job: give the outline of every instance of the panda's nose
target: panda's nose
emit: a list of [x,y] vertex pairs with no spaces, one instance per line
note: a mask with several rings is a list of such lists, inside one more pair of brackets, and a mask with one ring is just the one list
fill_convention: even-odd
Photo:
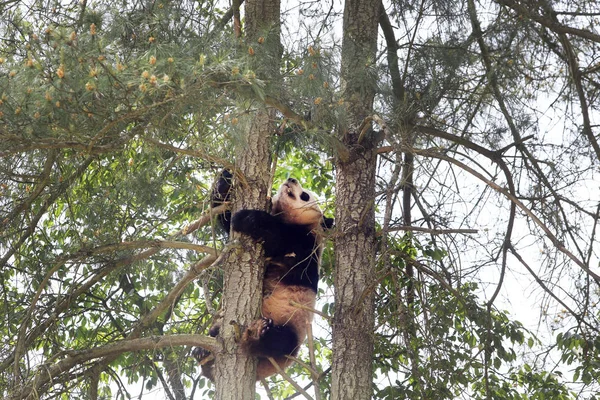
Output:
[[293,178],[289,178],[288,177],[287,182],[294,184],[296,184],[299,182],[295,179]]

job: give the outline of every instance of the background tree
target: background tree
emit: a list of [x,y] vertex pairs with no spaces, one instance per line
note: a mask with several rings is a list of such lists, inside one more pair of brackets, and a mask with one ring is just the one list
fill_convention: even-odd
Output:
[[[596,2],[437,1],[383,2],[378,21],[382,39],[376,50],[375,3],[352,1],[339,10],[334,2],[307,2],[263,14],[277,24],[256,26],[255,9],[270,2],[249,2],[238,19],[239,2],[228,8],[214,2],[86,3],[6,2],[0,6],[0,279],[1,299],[0,391],[7,399],[68,397],[117,398],[146,394],[158,387],[171,399],[209,397],[215,394],[188,355],[196,344],[218,351],[221,382],[235,378],[241,393],[249,396],[253,389],[247,374],[228,375],[234,368],[251,369],[226,341],[235,333],[230,324],[224,333],[227,352],[205,335],[223,295],[228,319],[243,324],[257,310],[257,302],[235,302],[231,289],[235,257],[259,257],[260,248],[242,245],[244,252],[222,246],[220,233],[212,227],[209,200],[214,178],[224,166],[237,172],[240,189],[249,184],[257,193],[237,197],[253,202],[232,207],[260,207],[269,186],[293,174],[336,206],[335,257],[329,248],[324,258],[318,320],[298,364],[264,384],[271,398],[314,397],[358,396],[385,399],[596,398],[600,347],[598,331],[598,163],[598,6]],[[355,368],[348,368],[340,342],[352,336],[343,330],[360,331]],[[267,140],[248,139],[255,134],[271,138],[258,154],[243,151]],[[352,263],[344,260],[351,249],[366,248]],[[337,31],[346,24],[346,35],[340,43]],[[505,310],[510,306],[526,327]],[[363,23],[358,35],[351,27]]]
[[[441,398],[457,396],[462,379],[475,384],[465,386],[469,398],[515,398],[522,392],[531,396],[550,393],[558,399],[569,391],[559,384],[563,369],[549,375],[539,357],[515,360],[516,354],[506,350],[502,336],[517,344],[523,342],[523,331],[495,309],[500,296],[511,296],[516,303],[514,286],[527,275],[537,288],[533,290],[544,297],[540,321],[553,332],[572,314],[575,324],[564,329],[577,338],[562,349],[591,341],[581,337],[596,323],[580,315],[587,313],[598,292],[594,240],[597,215],[597,192],[587,210],[581,201],[571,201],[575,193],[589,192],[580,182],[597,163],[596,136],[585,133],[590,110],[586,98],[595,92],[594,88],[583,94],[580,75],[586,69],[573,65],[597,43],[588,27],[593,25],[598,10],[582,1],[574,11],[569,4],[541,2],[524,6],[518,2],[482,3],[469,2],[394,4],[389,13],[394,19],[382,17],[380,21],[387,45],[387,62],[390,72],[388,104],[394,105],[388,120],[388,144],[381,152],[401,148],[405,158],[393,152],[386,156],[391,181],[387,181],[383,231],[399,230],[412,232],[398,244],[393,236],[386,239],[388,269],[401,264],[409,280],[392,283],[392,289],[384,289],[377,303],[392,302],[403,286],[407,302],[398,304],[399,324],[387,322],[394,316],[383,309],[382,324],[401,328],[390,328],[388,335],[403,337],[408,361],[405,371],[405,379],[379,393]],[[485,238],[465,240],[439,234],[470,233],[446,228],[468,228],[486,227]],[[484,308],[472,304],[470,294],[477,279],[483,279]],[[439,290],[456,298],[459,309],[438,308]],[[559,161],[576,148],[589,156],[576,165]],[[434,375],[430,372],[449,360],[458,374]],[[393,205],[399,190],[403,190],[401,218],[394,218]],[[564,113],[563,107],[570,103],[581,106],[581,112]],[[553,321],[546,318],[552,307],[563,308]],[[388,341],[382,341],[384,354],[396,354]],[[426,265],[413,259],[419,254],[435,264]],[[417,234],[423,231],[430,233],[426,245]],[[579,391],[578,396],[593,396],[595,389]],[[574,372],[577,379],[587,368],[579,365]],[[462,320],[451,329],[439,327],[453,325],[447,318]],[[489,211],[492,203],[505,211]],[[564,123],[561,114],[578,124]],[[402,262],[394,253],[404,251]],[[490,187],[501,197],[490,196]],[[573,283],[581,289],[566,288]],[[451,260],[444,260],[444,249]],[[593,383],[590,375],[584,383]]]
[[375,235],[375,212],[374,205],[377,137],[372,130],[368,118],[372,114],[376,82],[373,68],[376,55],[378,20],[382,6],[376,2],[359,0],[345,2],[343,24],[343,39],[341,57],[341,88],[346,114],[337,127],[339,140],[347,150],[336,159],[336,222],[334,287],[335,291],[335,310],[333,322],[333,341],[332,378],[331,399],[370,399],[372,395],[372,366],[374,314],[374,276],[376,258]]

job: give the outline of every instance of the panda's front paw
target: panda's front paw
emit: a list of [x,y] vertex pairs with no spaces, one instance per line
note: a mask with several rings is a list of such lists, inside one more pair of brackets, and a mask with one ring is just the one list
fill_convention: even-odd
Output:
[[259,334],[261,338],[266,335],[269,330],[273,327],[273,321],[272,319],[264,317],[257,321],[260,321],[259,328]]
[[205,349],[200,347],[195,347],[192,352],[192,355],[200,365],[203,365],[210,361],[214,358],[211,352]]
[[273,326],[273,320],[269,318],[264,318],[253,321],[244,332],[242,339],[245,342],[253,342],[260,341],[268,332]]

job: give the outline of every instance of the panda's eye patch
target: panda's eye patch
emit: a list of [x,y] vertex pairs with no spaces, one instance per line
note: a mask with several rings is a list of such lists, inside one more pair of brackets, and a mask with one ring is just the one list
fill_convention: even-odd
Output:
[[310,199],[310,195],[308,193],[304,192],[302,192],[302,194],[300,196],[301,200],[305,201],[305,202],[309,200]]

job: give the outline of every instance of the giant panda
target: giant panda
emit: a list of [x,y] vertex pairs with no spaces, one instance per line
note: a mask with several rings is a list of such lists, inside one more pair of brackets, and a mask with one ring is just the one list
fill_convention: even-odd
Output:
[[[258,357],[257,380],[273,375],[278,371],[266,357],[272,357],[282,370],[293,362],[287,356],[296,356],[302,343],[306,338],[308,326],[312,321],[317,292],[324,230],[332,227],[333,219],[325,217],[317,202],[316,196],[311,192],[302,188],[301,184],[294,178],[289,178],[279,188],[278,192],[272,199],[271,213],[260,210],[240,210],[232,216],[226,213],[219,217],[219,224],[228,232],[230,225],[232,230],[249,236],[254,240],[262,243],[266,262],[263,286],[262,317],[249,325],[243,332],[240,345],[248,354]],[[213,206],[228,200],[232,175],[224,170],[215,186]],[[202,366],[203,375],[213,380],[213,368],[214,360],[209,360],[210,353],[202,348],[195,348],[192,354]],[[214,337],[219,333],[220,321],[211,327],[209,334]],[[304,307],[293,306],[291,302],[299,304]]]

